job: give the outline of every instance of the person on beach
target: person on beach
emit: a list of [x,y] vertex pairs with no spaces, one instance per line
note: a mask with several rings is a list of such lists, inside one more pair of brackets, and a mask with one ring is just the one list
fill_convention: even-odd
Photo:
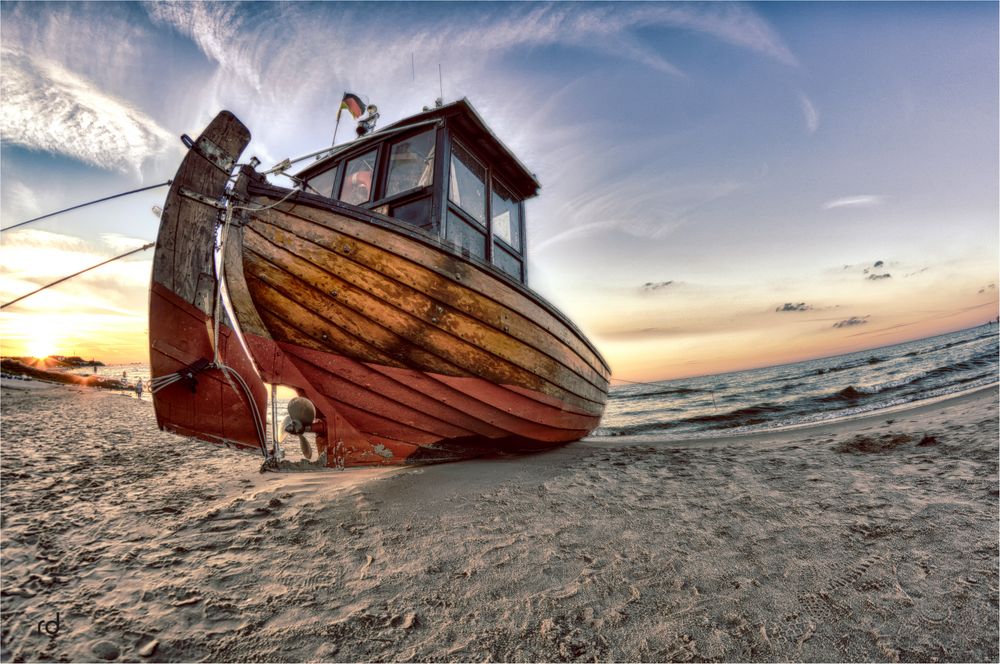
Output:
[[135,391],[137,398],[141,400],[143,391],[143,381],[140,377],[136,382]]

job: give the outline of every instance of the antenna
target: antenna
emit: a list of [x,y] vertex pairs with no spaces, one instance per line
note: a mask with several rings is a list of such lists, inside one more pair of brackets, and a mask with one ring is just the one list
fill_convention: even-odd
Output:
[[439,89],[440,93],[438,106],[443,105],[443,85],[442,68],[439,62]]

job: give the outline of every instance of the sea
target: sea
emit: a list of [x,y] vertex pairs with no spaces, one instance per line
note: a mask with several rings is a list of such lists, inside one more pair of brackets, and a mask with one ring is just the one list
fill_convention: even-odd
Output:
[[721,434],[739,434],[838,419],[936,398],[996,383],[1000,372],[998,325],[988,324],[976,328],[870,350],[783,365],[700,377],[639,384],[613,384],[604,418],[593,436],[654,435],[658,440],[717,436]]
[[[684,439],[744,433],[838,419],[936,398],[996,383],[1000,374],[1000,337],[995,323],[953,333],[865,351],[783,365],[700,377],[643,383],[613,383],[604,418],[592,437],[647,436],[660,440]],[[149,367],[144,364],[98,366],[97,374],[126,379],[132,386],[139,377],[148,385],[141,399],[151,401],[148,389]],[[288,400],[295,395],[289,390],[280,390],[276,399],[278,419],[283,418]],[[134,392],[123,391],[135,399]],[[91,373],[89,369],[72,372]]]

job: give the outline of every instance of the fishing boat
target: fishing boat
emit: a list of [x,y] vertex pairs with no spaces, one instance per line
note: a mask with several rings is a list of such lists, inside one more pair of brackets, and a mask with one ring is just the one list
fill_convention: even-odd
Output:
[[335,467],[445,461],[505,450],[532,451],[581,439],[598,426],[606,401],[611,371],[596,348],[567,317],[527,286],[524,201],[538,194],[539,181],[490,130],[469,101],[463,100],[435,107],[331,149],[294,176],[295,187],[272,185],[256,159],[239,163],[251,133],[232,113],[222,111],[195,141],[184,136],[188,151],[170,187],[160,218],[150,295],[149,338],[155,409],[159,428],[181,435],[261,452],[268,464],[280,459],[281,449],[267,432],[268,384],[288,387],[296,392],[280,434],[315,434],[316,462]]

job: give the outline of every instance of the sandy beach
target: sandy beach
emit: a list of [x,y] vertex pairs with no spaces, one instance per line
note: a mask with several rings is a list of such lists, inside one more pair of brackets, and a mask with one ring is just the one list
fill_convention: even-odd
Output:
[[750,437],[666,444],[625,438],[587,440],[542,454],[408,468],[259,474],[260,458],[157,432],[151,404],[124,395],[68,385],[29,389],[5,382],[2,392],[2,657],[4,661],[356,661],[361,660],[546,661],[998,661],[998,395],[995,387],[921,407],[836,423]]

